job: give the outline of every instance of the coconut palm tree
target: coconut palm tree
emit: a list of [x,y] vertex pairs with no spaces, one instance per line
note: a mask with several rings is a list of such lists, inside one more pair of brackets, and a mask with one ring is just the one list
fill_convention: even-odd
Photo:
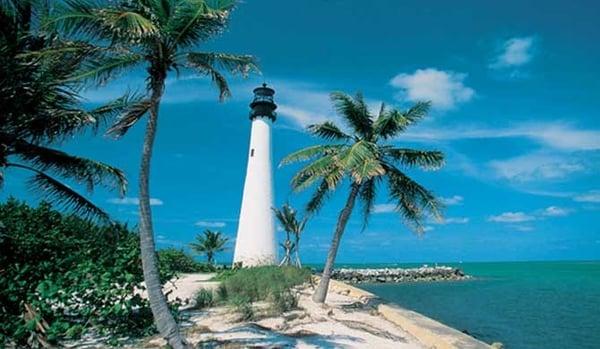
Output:
[[[281,209],[273,208],[275,215],[286,234],[286,239],[283,245],[285,254],[280,264],[281,265],[292,265],[292,253],[296,254],[294,263],[297,267],[301,267],[301,263],[299,255],[299,240],[306,224],[307,218],[300,220],[297,217],[297,211],[293,209],[290,205],[286,203],[282,207]],[[294,243],[290,239],[290,235],[294,235]]]
[[298,191],[306,189],[316,183],[316,189],[307,205],[307,212],[316,212],[321,206],[325,198],[345,180],[349,183],[349,193],[344,206],[340,213],[319,285],[313,296],[314,301],[320,303],[325,301],[332,270],[342,235],[356,203],[357,199],[363,204],[364,227],[372,210],[378,187],[385,181],[389,190],[389,197],[396,205],[396,211],[419,233],[423,232],[422,223],[425,216],[429,214],[441,219],[439,211],[440,205],[432,193],[409,177],[398,165],[406,168],[417,167],[428,170],[441,167],[445,159],[440,151],[425,151],[399,147],[389,142],[427,114],[430,103],[418,103],[406,111],[388,109],[382,104],[376,116],[372,115],[360,94],[353,98],[343,93],[331,93],[331,99],[337,112],[349,128],[349,133],[331,121],[309,126],[308,130],[314,135],[334,143],[311,146],[293,153],[282,160],[281,165],[302,161],[312,161],[294,176],[291,183],[294,190]]
[[190,243],[190,247],[197,253],[206,255],[208,264],[214,265],[214,255],[217,253],[222,252],[226,250],[225,244],[230,240],[218,231],[213,231],[208,229],[203,232],[203,235],[198,234],[195,239],[196,242]]
[[146,97],[129,108],[107,132],[117,137],[124,135],[135,123],[147,116],[146,130],[143,143],[139,178],[140,232],[142,263],[146,285],[155,322],[160,333],[176,349],[187,346],[169,309],[161,286],[157,266],[150,205],[149,181],[151,157],[156,133],[161,100],[165,90],[165,81],[170,73],[180,73],[184,68],[197,74],[210,77],[216,85],[221,100],[229,96],[230,92],[224,72],[245,75],[257,68],[251,56],[208,52],[194,52],[196,46],[222,32],[226,27],[230,12],[235,5],[235,1],[171,0],[117,0],[103,3],[97,7],[96,3],[83,0],[66,1],[66,13],[53,20],[68,35],[78,38],[85,37],[96,45],[106,44],[107,48],[104,59],[89,65],[79,76],[101,82],[105,81],[116,73],[142,66],[147,71],[146,86]]
[[97,127],[102,120],[123,110],[125,99],[90,110],[84,110],[79,92],[82,84],[72,77],[91,57],[92,53],[86,46],[61,40],[54,33],[40,30],[39,25],[47,13],[47,9],[32,0],[19,1],[7,0],[0,3],[0,184],[6,180],[5,169],[12,168],[33,173],[28,186],[41,194],[45,199],[83,216],[109,221],[108,215],[101,209],[62,180],[66,180],[85,185],[89,192],[99,185],[114,189],[122,196],[126,187],[126,180],[122,171],[104,163],[72,155],[55,148],[78,132]]

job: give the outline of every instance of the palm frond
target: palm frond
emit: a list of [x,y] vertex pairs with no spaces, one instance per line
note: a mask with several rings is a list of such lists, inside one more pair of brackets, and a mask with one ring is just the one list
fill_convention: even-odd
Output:
[[433,170],[441,168],[444,164],[444,154],[440,151],[426,151],[403,148],[391,148],[391,147],[384,150],[385,155],[396,161],[398,161],[404,165],[409,166],[417,166],[425,170]]
[[105,222],[111,222],[108,214],[100,208],[68,186],[55,179],[41,171],[24,165],[8,163],[7,166],[17,167],[29,170],[36,173],[30,180],[29,187],[39,193],[47,201],[61,207],[85,218],[94,219]]
[[230,10],[234,7],[235,1],[213,1],[210,4],[205,1],[183,1],[178,4],[174,11],[173,15],[169,17],[166,29],[171,38],[172,45],[182,48],[188,47],[193,45],[197,42],[206,40],[223,32],[228,22]]
[[390,165],[386,165],[386,169],[388,173],[388,184],[391,197],[396,201],[398,209],[407,222],[415,226],[418,233],[423,233],[422,223],[427,213],[437,219],[441,219],[441,214],[440,210],[442,205],[432,193],[417,183],[398,169]]
[[280,167],[286,165],[293,163],[309,160],[317,156],[324,155],[330,155],[339,152],[345,145],[317,145],[315,146],[311,146],[292,153],[288,155],[281,160],[279,165]]
[[65,82],[91,81],[92,82],[100,85],[104,84],[125,70],[131,69],[143,61],[143,56],[135,53],[122,53],[124,54],[111,55],[102,59],[93,60],[86,62],[85,66],[71,75]]
[[319,137],[330,140],[349,140],[350,136],[345,133],[336,125],[332,121],[327,121],[321,124],[317,124],[309,125],[307,128],[310,133]]
[[347,122],[350,127],[359,135],[363,138],[369,138],[373,130],[373,121],[369,114],[368,108],[365,103],[361,94],[357,94],[354,99],[346,94],[339,92],[333,92],[330,96],[335,108],[336,112],[342,116],[343,120]]
[[187,66],[193,69],[202,75],[210,76],[217,87],[219,91],[219,99],[222,100],[232,95],[226,79],[220,69],[234,75],[239,74],[245,77],[252,71],[259,71],[253,57],[248,55],[236,55],[217,53],[204,53],[195,52],[186,54]]
[[324,201],[332,190],[330,189],[329,185],[326,180],[322,180],[315,191],[312,195],[306,206],[306,211],[311,214],[318,212],[322,206]]
[[104,163],[84,158],[73,156],[61,151],[33,144],[23,141],[17,141],[13,143],[15,155],[32,164],[35,169],[42,172],[51,171],[64,178],[70,178],[86,185],[88,191],[92,191],[96,185],[103,185],[107,187],[118,191],[119,195],[124,195],[126,189],[127,183],[124,173],[120,170]]
[[123,113],[119,117],[117,121],[106,131],[106,134],[118,138],[126,134],[129,129],[134,125],[149,111],[152,106],[152,101],[149,99],[144,99],[128,105]]
[[374,131],[377,136],[383,139],[388,139],[393,137],[404,131],[409,126],[417,122],[426,116],[430,108],[431,102],[418,102],[408,110],[404,112],[395,109],[384,111],[377,119],[374,124]]
[[330,175],[333,170],[338,167],[337,160],[332,156],[324,156],[301,169],[291,180],[292,188],[296,191],[300,191],[307,188],[320,179]]
[[374,204],[376,195],[376,189],[377,182],[381,177],[375,177],[368,180],[360,186],[359,198],[362,204],[363,212],[363,225],[362,230],[364,231],[368,224],[369,218],[373,209]]
[[108,120],[123,114],[135,105],[142,102],[142,95],[140,94],[127,91],[124,95],[103,105],[93,109],[88,112],[94,121],[94,131],[97,132],[100,127],[108,122]]
[[109,4],[86,0],[65,0],[58,16],[49,21],[47,25],[56,25],[65,33],[70,36],[82,36],[94,41],[108,41],[113,44],[118,43],[133,43],[158,34],[159,28],[151,21],[152,13],[148,13],[147,8],[140,4],[124,3]]

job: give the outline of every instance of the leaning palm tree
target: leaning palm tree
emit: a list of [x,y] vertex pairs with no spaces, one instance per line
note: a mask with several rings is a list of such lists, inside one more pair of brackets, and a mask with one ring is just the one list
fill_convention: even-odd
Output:
[[291,154],[282,160],[282,164],[311,160],[310,164],[300,170],[293,178],[291,184],[296,191],[303,190],[316,183],[316,190],[307,205],[307,212],[316,212],[330,192],[347,178],[350,191],[343,209],[340,213],[319,285],[313,296],[314,302],[323,303],[326,297],[330,279],[340,241],[357,199],[362,202],[365,227],[373,207],[378,187],[383,182],[387,183],[390,198],[396,205],[396,209],[409,224],[419,233],[423,232],[422,223],[427,213],[440,219],[439,203],[431,192],[417,183],[397,166],[436,169],[442,166],[444,161],[443,153],[436,151],[424,151],[398,147],[388,142],[427,114],[430,103],[418,103],[406,111],[388,109],[382,104],[377,116],[372,115],[360,94],[354,98],[342,93],[331,93],[331,99],[337,112],[350,129],[348,133],[331,121],[309,126],[308,130],[313,134],[326,140],[337,141],[332,144],[311,146]]
[[123,196],[127,182],[122,171],[104,163],[72,155],[55,148],[78,132],[91,128],[96,128],[102,120],[123,110],[123,100],[90,110],[83,108],[79,93],[81,85],[73,76],[93,55],[88,47],[72,42],[60,40],[53,32],[42,31],[38,24],[44,20],[47,9],[33,0],[7,0],[0,3],[0,124],[0,184],[6,180],[5,170],[11,168],[27,171],[32,174],[28,187],[37,191],[47,200],[83,216],[111,221],[104,211],[62,180],[67,180],[84,185],[90,193],[98,184],[116,190]]
[[[306,224],[307,218],[300,220],[297,217],[297,211],[293,209],[290,205],[286,203],[282,207],[281,209],[273,208],[275,215],[286,234],[286,240],[282,245],[284,248],[285,255],[280,264],[281,265],[292,265],[292,252],[295,256],[294,264],[298,267],[301,267],[301,263],[299,255],[299,245],[300,237]],[[294,242],[290,238],[292,234],[294,238]]]
[[217,253],[222,252],[226,250],[225,244],[230,240],[219,231],[213,231],[208,229],[203,232],[203,235],[198,234],[195,239],[196,242],[190,243],[190,247],[197,253],[206,255],[207,259],[207,263],[210,265],[214,265],[214,255]]
[[193,52],[194,47],[220,33],[226,28],[230,12],[235,5],[235,1],[171,0],[118,0],[101,3],[105,6],[96,6],[94,2],[83,0],[65,0],[67,12],[54,20],[67,35],[77,38],[85,37],[96,45],[106,44],[105,58],[89,66],[79,75],[102,83],[116,73],[142,66],[147,70],[146,98],[131,106],[107,132],[117,137],[123,136],[131,127],[147,115],[146,131],[143,143],[139,179],[140,233],[142,264],[151,307],[158,330],[174,349],[182,348],[187,346],[170,311],[161,287],[157,265],[151,215],[149,185],[150,165],[161,100],[165,91],[165,82],[169,74],[187,69],[204,76],[209,76],[217,86],[221,100],[229,96],[230,92],[226,79],[221,70],[233,74],[247,75],[251,70],[257,70],[252,56],[205,52]]

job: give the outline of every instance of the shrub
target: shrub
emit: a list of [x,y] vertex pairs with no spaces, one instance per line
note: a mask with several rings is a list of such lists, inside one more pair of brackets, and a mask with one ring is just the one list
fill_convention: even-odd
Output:
[[[139,237],[120,224],[102,226],[71,215],[64,215],[52,209],[48,203],[42,203],[35,209],[12,198],[0,206],[0,307],[0,347],[11,341],[20,346],[25,345],[29,337],[55,343],[62,338],[77,338],[91,327],[96,328],[100,333],[115,336],[125,335],[130,336],[145,335],[153,332],[152,318],[148,302],[134,293],[135,287],[143,281],[139,247]],[[36,325],[46,327],[45,334],[36,331]]]
[[224,279],[222,283],[230,297],[239,295],[247,297],[252,301],[267,300],[273,293],[291,289],[292,287],[308,281],[311,274],[310,270],[290,266],[284,267],[268,266],[258,267],[240,269]]
[[215,304],[214,303],[214,299],[213,292],[209,290],[204,289],[200,289],[196,294],[194,300],[195,298],[195,307],[198,309],[207,308],[205,307],[210,307]]
[[286,312],[297,308],[298,304],[298,297],[290,290],[278,290],[273,292],[268,300],[271,304],[271,307],[274,313],[278,314]]
[[297,306],[298,299],[293,293],[291,289],[295,286],[306,282],[310,279],[311,271],[307,269],[302,269],[290,266],[283,267],[271,266],[247,268],[222,273],[218,275],[222,280],[222,284],[218,292],[220,300],[229,299],[229,304],[233,304],[238,311],[245,311],[240,303],[242,299],[250,303],[258,301],[268,301],[275,312],[279,313],[291,310]]
[[243,296],[237,296],[232,298],[231,298],[229,302],[240,315],[240,321],[249,321],[255,319],[255,314],[254,309],[252,305],[252,300],[247,297]]
[[161,270],[161,274],[171,275],[181,273],[210,272],[214,272],[215,268],[207,264],[200,263],[194,260],[192,256],[186,253],[181,249],[169,248],[158,250],[159,269]]

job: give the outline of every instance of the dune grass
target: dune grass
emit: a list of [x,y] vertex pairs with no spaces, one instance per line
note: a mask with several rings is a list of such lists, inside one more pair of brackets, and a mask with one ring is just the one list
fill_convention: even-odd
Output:
[[[222,282],[216,293],[215,297],[218,302],[228,304],[242,315],[242,320],[250,320],[256,316],[252,306],[252,302],[264,301],[269,303],[272,313],[279,314],[296,308],[298,303],[297,295],[292,291],[293,287],[309,281],[311,274],[311,270],[288,266],[283,267],[273,266],[265,266],[223,271],[213,279]],[[198,296],[204,299],[207,295]]]

